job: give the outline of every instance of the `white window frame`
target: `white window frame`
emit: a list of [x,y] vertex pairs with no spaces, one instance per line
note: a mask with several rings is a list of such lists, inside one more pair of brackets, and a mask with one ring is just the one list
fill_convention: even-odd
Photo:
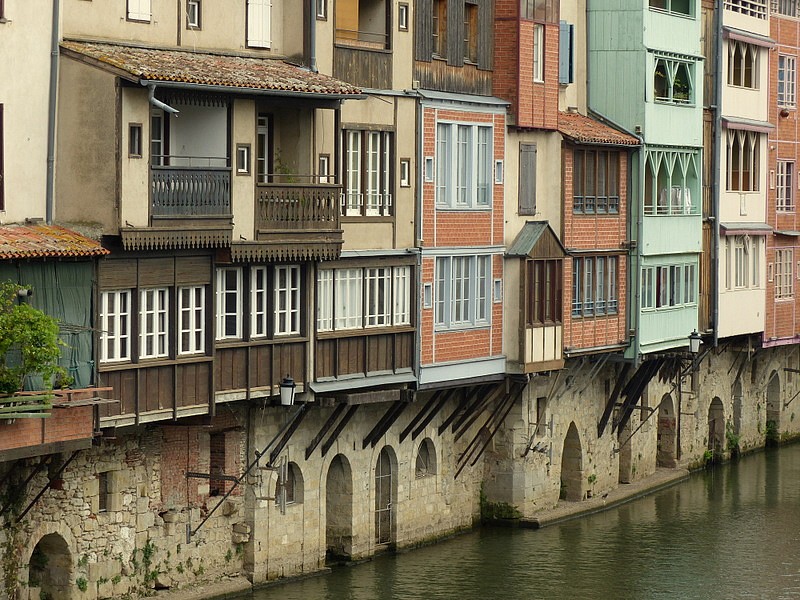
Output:
[[131,304],[132,294],[130,289],[102,291],[100,295],[100,363],[107,363],[129,361],[131,357],[131,346],[130,342],[131,330]]
[[778,57],[778,78],[777,103],[779,107],[794,108],[796,105],[796,56],[781,54]]
[[365,327],[382,327],[392,324],[392,306],[391,281],[392,271],[390,267],[369,267],[364,270],[365,286]]
[[795,212],[795,199],[793,182],[795,175],[795,162],[793,161],[778,159],[776,165],[776,210],[779,212]]
[[178,287],[177,293],[178,301],[178,354],[183,355],[205,353],[205,286],[199,285],[197,286],[186,286]]
[[168,336],[169,324],[169,289],[165,287],[159,288],[145,288],[139,290],[139,313],[140,317],[139,336],[140,341],[139,358],[146,359],[167,357],[169,352]]
[[268,302],[268,270],[266,266],[252,266],[250,272],[250,312],[251,316],[250,325],[250,338],[264,338],[268,336],[269,311]]
[[692,263],[679,263],[642,267],[641,273],[641,307],[642,311],[659,310],[670,310],[695,305],[697,301],[696,265]]
[[317,292],[316,296],[317,308],[317,331],[321,332],[332,331],[334,326],[333,317],[334,310],[333,301],[333,293],[334,269],[320,269],[317,273]]
[[544,63],[545,51],[545,29],[543,24],[535,23],[533,31],[533,54],[532,58],[533,66],[533,81],[537,83],[543,83],[545,75]]
[[351,268],[349,269],[337,269],[335,273],[334,286],[334,326],[336,330],[353,329],[362,327],[363,319],[363,274],[361,268]]
[[[727,85],[747,89],[758,89],[759,85],[759,74],[758,70],[759,62],[759,47],[753,44],[738,40],[728,38],[728,66]],[[750,85],[747,85],[747,79],[746,75],[749,71],[750,75]],[[737,64],[738,66],[738,78],[737,75]]]
[[275,317],[274,324],[274,336],[281,336],[298,335],[300,331],[300,309],[301,299],[300,295],[301,277],[300,267],[296,265],[274,266],[274,304],[273,309]]
[[392,175],[394,167],[392,160],[393,142],[392,131],[348,129],[345,132],[345,184],[344,216],[390,216],[392,211]]
[[794,273],[793,272],[794,266],[793,249],[789,248],[779,248],[775,250],[774,284],[775,288],[775,298],[776,300],[793,298]]
[[732,243],[733,251],[733,287],[736,289],[742,289],[750,287],[750,274],[749,272],[751,264],[749,254],[751,250],[749,236],[738,235],[733,237]]
[[187,28],[194,29],[200,29],[201,21],[201,0],[186,0],[186,12]]
[[[762,172],[760,143],[762,134],[758,132],[733,129],[727,129],[727,162],[726,191],[757,192],[761,187],[760,181]],[[734,174],[738,174],[738,182],[734,185]]]
[[[681,60],[670,57],[655,55],[653,65],[654,65],[653,76],[653,101],[660,103],[666,103],[682,105],[694,105],[696,94],[696,80],[695,82],[696,63],[688,60]],[[655,90],[656,90],[655,84],[659,63],[664,63],[664,75],[666,79],[667,96],[656,96]],[[685,72],[689,89],[686,98],[680,98],[676,93],[676,86],[678,79],[678,75],[680,67],[683,67]]]
[[492,280],[492,255],[483,254],[446,257],[437,257],[435,262],[434,309],[435,329],[461,329],[475,327],[484,327],[491,324],[491,296],[489,292]]
[[[237,267],[222,267],[216,269],[216,315],[217,319],[216,334],[216,340],[242,339],[243,291],[243,284],[242,269]],[[234,277],[232,282],[227,278],[231,273]],[[233,328],[229,327],[231,318],[233,322]]]
[[494,158],[493,127],[489,125],[439,121],[437,124],[435,190],[437,208],[465,210],[480,209],[489,209],[492,205],[493,185],[492,181]]
[[394,279],[392,292],[393,298],[393,317],[395,326],[407,325],[411,325],[411,266],[395,266],[393,269],[393,277]]

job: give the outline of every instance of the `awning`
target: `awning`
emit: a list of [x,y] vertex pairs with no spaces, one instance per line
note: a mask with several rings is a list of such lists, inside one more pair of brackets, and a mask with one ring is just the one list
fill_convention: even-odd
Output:
[[579,144],[584,144],[618,146],[637,146],[641,143],[636,137],[618,130],[592,117],[582,115],[576,112],[566,112],[560,111],[558,117],[558,131],[565,137]]
[[113,73],[121,78],[144,85],[152,84],[162,87],[296,97],[321,98],[336,100],[365,97],[359,88],[331,77],[277,59],[182,50],[146,48],[107,43],[93,43],[67,40],[60,44],[62,54]]
[[752,131],[762,133],[770,133],[775,127],[771,122],[734,117],[722,116],[723,126],[729,129]]
[[769,37],[746,31],[727,26],[723,26],[723,37],[728,39],[740,41],[767,48],[773,48],[776,44],[775,40]]
[[568,254],[547,221],[528,221],[523,227],[506,253],[507,257],[542,259],[554,259],[563,258]]
[[765,223],[755,222],[748,222],[728,223],[720,222],[720,228],[723,234],[727,236],[740,235],[766,235],[773,232],[773,230],[771,226]]

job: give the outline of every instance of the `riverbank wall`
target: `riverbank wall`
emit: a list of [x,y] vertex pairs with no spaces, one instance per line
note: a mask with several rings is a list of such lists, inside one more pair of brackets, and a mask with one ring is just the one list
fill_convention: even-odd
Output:
[[[564,370],[529,378],[497,428],[492,428],[500,399],[471,412],[465,407],[476,400],[456,393],[437,402],[431,393],[415,395],[377,437],[375,428],[400,409],[382,404],[359,405],[342,427],[337,407],[321,401],[295,407],[231,404],[221,406],[214,419],[128,428],[84,451],[4,465],[0,487],[3,508],[0,547],[3,558],[3,598],[120,598],[226,581],[241,588],[243,579],[251,585],[320,572],[332,558],[365,559],[388,549],[409,548],[472,528],[485,511],[541,526],[563,515],[578,515],[685,476],[687,469],[797,436],[800,357],[794,350],[778,348],[753,352],[745,348],[720,347],[699,357],[694,368],[684,360],[676,371],[652,377],[623,425],[625,396],[613,393],[625,368],[621,363],[570,359]],[[296,410],[304,416],[287,437],[287,426],[296,422]],[[273,457],[275,439],[287,441]]]

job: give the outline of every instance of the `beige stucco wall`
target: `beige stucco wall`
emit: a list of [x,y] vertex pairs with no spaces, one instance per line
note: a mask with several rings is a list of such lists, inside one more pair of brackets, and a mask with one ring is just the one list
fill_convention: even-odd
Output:
[[768,144],[767,135],[759,133],[759,163],[760,169],[758,190],[753,192],[727,191],[726,178],[728,163],[726,148],[728,130],[723,128],[722,142],[723,150],[720,154],[720,186],[721,190],[720,211],[720,221],[724,223],[729,222],[766,222],[766,208],[768,179],[767,174],[767,162]]
[[[392,62],[393,74],[393,89],[399,90],[412,88],[414,45],[414,2],[408,2],[408,31],[401,31],[398,27],[398,2],[392,0],[392,45],[394,58]],[[408,57],[402,61],[401,57]]]
[[521,268],[523,261],[517,258],[506,258],[504,262],[503,283],[503,312],[504,316],[503,323],[503,345],[507,359],[507,371],[512,372],[521,372],[524,360],[520,348],[520,334],[522,317],[520,313],[521,279]]
[[[104,233],[117,234],[120,221],[115,208],[117,199],[117,117],[116,106],[117,90],[114,76],[94,68],[63,57],[60,61],[59,97],[59,112],[57,136],[57,155],[55,219],[60,222],[99,224]],[[147,136],[148,113],[139,111],[129,117],[144,125],[143,135]],[[127,156],[127,123],[126,119],[123,164],[131,166]],[[135,159],[142,164],[139,168],[146,174],[145,159]],[[147,211],[146,187],[144,187],[144,207]],[[146,107],[146,92],[136,90],[145,97],[143,103]]]
[[571,0],[565,2],[561,2],[559,18],[575,26],[574,33],[573,64],[573,83],[560,86],[559,101],[559,110],[566,110],[570,107],[576,107],[581,114],[586,114],[587,104],[587,91],[586,82],[587,70],[586,55],[586,0]]
[[762,19],[744,14],[739,13],[732,10],[722,10],[723,25],[744,31],[766,36],[770,36],[770,24],[767,18]]
[[3,185],[6,209],[0,212],[0,223],[23,222],[26,217],[44,218],[46,185],[50,40],[50,16],[52,4],[50,0],[33,3],[27,0],[6,0],[4,9],[7,22],[0,24],[0,80],[0,103],[3,107],[3,169]]
[[238,144],[250,144],[250,173],[246,175],[237,174],[235,164],[232,171],[231,206],[234,217],[234,224],[233,239],[238,240],[243,238],[250,240],[254,239],[255,199],[254,193],[256,178],[256,117],[255,102],[251,100],[237,99],[233,101],[232,116],[232,134],[231,139],[233,160],[235,161],[235,149]]
[[[723,43],[722,64],[723,83],[722,90],[722,116],[738,117],[760,121],[769,121],[769,49],[758,46],[757,84],[755,89],[750,89],[728,85],[729,53],[729,42],[726,38]],[[731,11],[723,11],[727,13]]]

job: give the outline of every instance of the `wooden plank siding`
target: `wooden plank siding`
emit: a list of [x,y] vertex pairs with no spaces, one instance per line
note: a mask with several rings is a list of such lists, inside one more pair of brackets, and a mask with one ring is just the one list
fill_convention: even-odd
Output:
[[392,51],[351,47],[336,44],[334,48],[334,56],[333,73],[334,77],[358,86],[379,89],[392,89]]
[[216,388],[218,392],[249,389],[277,388],[282,378],[288,375],[298,382],[306,381],[305,353],[306,341],[291,343],[254,345],[218,348],[214,360]]
[[412,368],[413,364],[414,331],[321,339],[316,342],[316,379],[335,378],[346,376],[394,373]]

